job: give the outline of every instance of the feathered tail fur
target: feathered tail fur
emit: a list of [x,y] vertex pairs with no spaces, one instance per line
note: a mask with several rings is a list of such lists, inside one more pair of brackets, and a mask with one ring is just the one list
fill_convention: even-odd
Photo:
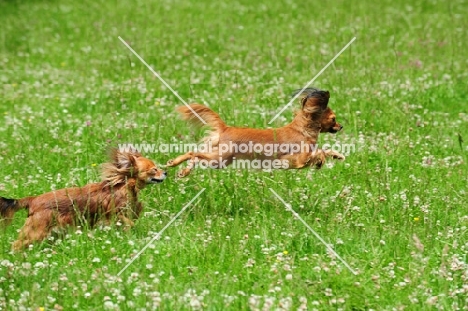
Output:
[[[215,131],[222,132],[227,126],[223,120],[219,116],[219,115],[206,106],[199,104],[192,104],[188,106],[181,106],[177,108],[178,112],[181,114],[182,118],[197,126],[204,126],[206,125],[210,127]],[[201,121],[204,120],[204,122]]]

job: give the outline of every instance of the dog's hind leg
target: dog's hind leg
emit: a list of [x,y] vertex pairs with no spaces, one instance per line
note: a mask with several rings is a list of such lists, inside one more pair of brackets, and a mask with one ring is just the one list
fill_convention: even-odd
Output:
[[51,230],[52,226],[52,212],[48,211],[44,211],[42,212],[36,213],[28,217],[25,224],[21,230],[17,241],[14,242],[12,248],[17,251],[22,249],[35,242],[40,241],[46,238],[49,234]]

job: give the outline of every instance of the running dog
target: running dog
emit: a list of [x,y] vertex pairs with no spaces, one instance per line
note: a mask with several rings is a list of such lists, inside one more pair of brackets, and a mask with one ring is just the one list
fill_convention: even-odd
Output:
[[103,218],[105,223],[110,224],[111,219],[116,218],[122,222],[125,228],[133,227],[133,219],[137,219],[142,211],[142,204],[138,200],[139,191],[149,184],[161,183],[166,177],[166,172],[158,169],[154,163],[136,151],[124,152],[112,150],[110,156],[110,162],[102,165],[102,182],[92,183],[80,188],[76,187],[57,190],[37,196],[32,196],[20,199],[9,199],[0,197],[0,221],[7,225],[12,221],[15,212],[21,209],[28,209],[28,216],[26,222],[20,232],[18,238],[13,244],[13,249],[18,250],[45,239],[55,227],[68,227],[86,223],[91,227]]
[[[280,128],[266,129],[245,128],[228,126],[217,114],[207,107],[199,104],[192,104],[188,106],[182,106],[177,108],[183,119],[199,126],[203,126],[202,118],[212,130],[204,139],[204,145],[212,149],[207,152],[189,152],[167,162],[167,166],[173,167],[189,160],[188,166],[177,173],[179,178],[188,176],[197,163],[203,161],[213,168],[222,168],[230,164],[235,160],[261,161],[266,160],[276,162],[277,166],[272,168],[297,169],[314,166],[319,169],[324,164],[326,157],[342,160],[346,158],[341,154],[331,150],[317,149],[317,139],[320,132],[326,132],[335,133],[341,130],[342,126],[336,122],[336,114],[327,106],[330,96],[329,92],[313,88],[308,88],[301,93],[301,109],[296,113],[295,117],[291,123]],[[270,150],[273,146],[274,152],[265,152],[267,146]],[[245,151],[240,151],[242,146]],[[302,146],[299,150],[296,146]]]

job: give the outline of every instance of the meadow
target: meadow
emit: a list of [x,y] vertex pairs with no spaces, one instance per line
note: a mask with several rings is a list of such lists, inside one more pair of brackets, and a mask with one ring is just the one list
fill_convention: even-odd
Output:
[[[100,180],[99,165],[106,161],[106,149],[121,143],[194,143],[204,135],[180,120],[174,109],[183,103],[118,39],[120,35],[185,101],[209,104],[228,124],[263,128],[289,100],[292,92],[305,86],[354,36],[356,40],[313,84],[331,92],[330,104],[344,130],[336,134],[320,134],[320,144],[355,144],[344,162],[331,161],[322,169],[260,171],[229,168],[224,170],[196,170],[187,178],[175,179],[177,168],[167,168],[169,178],[162,184],[147,187],[140,195],[146,209],[131,231],[125,232],[117,226],[71,230],[21,252],[13,253],[10,248],[28,213],[18,211],[12,224],[0,232],[0,310],[468,310],[468,164],[468,67],[466,31],[468,27],[468,5],[466,1],[333,1],[321,2],[282,0],[259,2],[242,0],[225,2],[176,0],[146,1],[11,1],[0,1],[0,196],[18,198]],[[358,273],[353,275],[271,192],[270,187]],[[203,193],[119,276],[119,272],[203,188]],[[271,125],[278,127],[288,123],[299,105],[297,101]],[[162,166],[178,153],[144,154]]]

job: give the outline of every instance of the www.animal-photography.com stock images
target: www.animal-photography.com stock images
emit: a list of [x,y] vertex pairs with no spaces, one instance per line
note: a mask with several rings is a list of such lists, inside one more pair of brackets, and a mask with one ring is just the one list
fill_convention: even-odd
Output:
[[255,1],[159,0],[139,1],[0,0],[0,310],[445,310],[468,310],[468,39],[468,1],[444,1],[305,1],[289,0]]

